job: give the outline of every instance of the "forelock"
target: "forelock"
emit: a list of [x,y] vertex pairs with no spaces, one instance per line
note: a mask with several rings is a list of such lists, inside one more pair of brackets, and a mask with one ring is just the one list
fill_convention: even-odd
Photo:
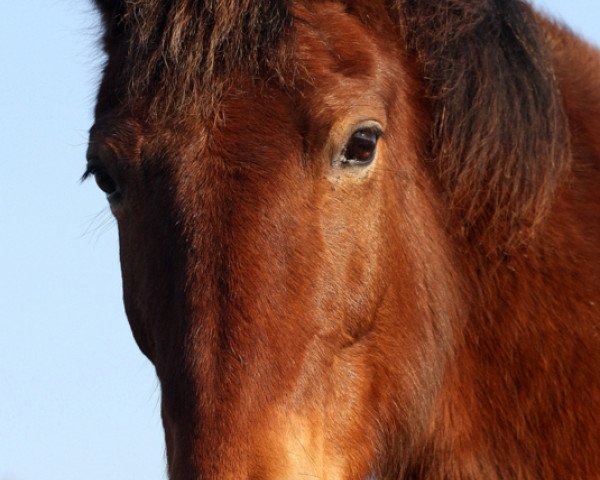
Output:
[[232,73],[239,71],[255,76],[268,71],[278,77],[286,56],[284,37],[290,30],[292,21],[286,0],[127,0],[117,1],[97,0],[96,4],[102,13],[105,27],[104,46],[109,56],[117,57],[119,72],[117,82],[121,84],[127,98],[143,98],[146,103],[160,103],[160,109],[178,108],[191,102],[201,101],[206,108],[217,100]]

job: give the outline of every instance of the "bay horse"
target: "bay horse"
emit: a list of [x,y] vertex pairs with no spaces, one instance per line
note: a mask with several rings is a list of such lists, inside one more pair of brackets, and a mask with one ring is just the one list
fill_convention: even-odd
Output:
[[103,47],[107,56],[90,135],[87,172],[105,193],[118,224],[125,308],[136,342],[155,367],[160,383],[169,477],[174,480],[262,480],[315,478],[331,480],[458,479],[600,479],[600,53],[520,0],[94,0],[103,21]]

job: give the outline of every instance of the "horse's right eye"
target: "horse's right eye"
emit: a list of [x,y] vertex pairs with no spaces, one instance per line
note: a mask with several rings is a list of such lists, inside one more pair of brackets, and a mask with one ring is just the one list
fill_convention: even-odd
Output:
[[85,172],[83,176],[83,179],[93,176],[98,186],[107,196],[110,202],[119,194],[119,188],[116,182],[111,175],[107,172],[105,168],[97,162],[93,160],[89,161]]
[[116,184],[112,178],[104,171],[99,170],[94,173],[95,180],[98,186],[102,191],[108,195],[110,195],[116,192],[117,188]]

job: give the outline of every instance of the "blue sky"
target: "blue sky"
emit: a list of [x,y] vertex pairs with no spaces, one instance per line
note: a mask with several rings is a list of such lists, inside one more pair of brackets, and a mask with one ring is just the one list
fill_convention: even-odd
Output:
[[[86,0],[1,1],[0,10],[0,141],[2,145],[0,183],[0,468],[0,480],[61,480],[164,479],[164,449],[159,403],[159,388],[151,365],[138,351],[123,313],[116,228],[108,212],[103,195],[89,182],[81,186],[78,181],[84,167],[85,149],[102,57],[96,45],[97,18]],[[539,0],[542,5],[600,46],[600,3],[596,0]]]

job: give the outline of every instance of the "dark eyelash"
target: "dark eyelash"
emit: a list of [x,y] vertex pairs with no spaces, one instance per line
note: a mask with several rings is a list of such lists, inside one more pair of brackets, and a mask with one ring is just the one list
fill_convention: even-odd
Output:
[[88,167],[87,166],[79,181],[82,183],[88,179],[88,178],[94,174],[94,172],[92,168]]
[[96,174],[100,171],[100,167],[92,161],[88,161],[86,168],[80,179],[80,183],[85,181]]

